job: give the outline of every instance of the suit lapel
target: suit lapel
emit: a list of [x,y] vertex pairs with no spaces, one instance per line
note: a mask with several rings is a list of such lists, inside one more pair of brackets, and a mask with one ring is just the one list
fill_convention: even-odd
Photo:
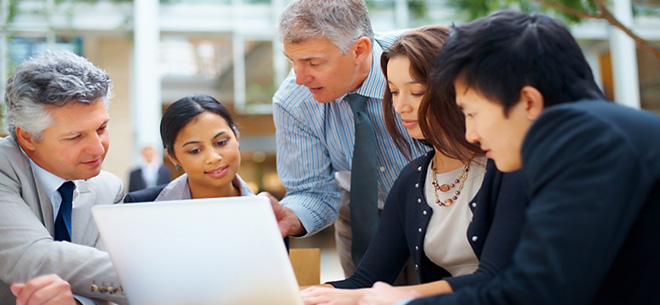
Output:
[[93,225],[91,211],[95,201],[95,195],[84,180],[77,180],[77,196],[74,200],[72,216],[72,242],[79,244],[94,246],[96,242],[95,238],[96,234],[96,229]]
[[44,204],[38,204],[41,210],[42,222],[52,236],[54,236],[54,219],[55,215],[53,209],[53,205],[48,195],[39,181],[33,169],[29,164],[29,163],[25,157],[26,168],[30,170],[31,179],[37,192],[38,201]]

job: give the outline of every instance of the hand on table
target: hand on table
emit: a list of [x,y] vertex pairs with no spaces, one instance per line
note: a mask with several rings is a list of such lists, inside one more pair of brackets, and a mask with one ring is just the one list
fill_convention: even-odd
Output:
[[58,276],[54,274],[50,274],[37,277],[25,283],[16,283],[11,285],[10,288],[13,294],[17,297],[16,304],[19,305],[73,305],[78,304],[73,295],[69,283]]
[[373,285],[373,287],[364,291],[361,298],[357,304],[362,305],[390,305],[406,299],[422,297],[420,293],[415,291],[399,289],[383,282],[378,282]]
[[305,305],[353,305],[357,303],[364,289],[340,289],[318,286],[312,286],[301,291],[301,296]]

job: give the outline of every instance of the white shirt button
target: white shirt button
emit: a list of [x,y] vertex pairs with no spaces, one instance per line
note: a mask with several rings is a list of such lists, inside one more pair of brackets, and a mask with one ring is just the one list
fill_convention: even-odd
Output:
[[417,201],[417,203],[421,204],[422,200],[421,202],[421,198],[418,198]]
[[416,169],[419,171],[423,170],[422,169],[422,167],[420,166]]
[[478,238],[478,236],[474,235],[476,236],[472,236],[472,238],[471,238],[473,242],[477,242]]
[[425,216],[427,215],[427,211],[425,209],[422,214]]
[[476,202],[472,202],[471,204],[473,208],[475,208],[477,204]]
[[421,233],[422,232],[422,228],[420,228],[422,227],[418,228],[418,232]]
[[415,186],[415,188],[419,188],[419,183],[416,183]]

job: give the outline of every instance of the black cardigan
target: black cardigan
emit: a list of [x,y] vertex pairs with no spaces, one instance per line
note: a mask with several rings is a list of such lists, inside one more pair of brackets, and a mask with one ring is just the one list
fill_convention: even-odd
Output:
[[503,173],[496,169],[494,162],[488,161],[484,178],[479,192],[470,202],[470,207],[473,213],[473,219],[467,230],[467,237],[476,255],[480,260],[478,270],[468,275],[453,277],[443,268],[433,263],[425,254],[423,246],[427,226],[433,210],[427,205],[424,194],[424,185],[428,166],[435,154],[431,151],[413,161],[404,168],[395,182],[388,196],[381,218],[377,233],[356,271],[350,278],[341,281],[329,282],[337,288],[360,288],[371,287],[376,281],[393,282],[411,255],[421,283],[426,283],[444,279],[448,281],[455,292],[465,286],[484,281],[492,277],[510,264],[513,251],[518,241],[524,220],[524,213],[527,203],[522,177],[519,172]]

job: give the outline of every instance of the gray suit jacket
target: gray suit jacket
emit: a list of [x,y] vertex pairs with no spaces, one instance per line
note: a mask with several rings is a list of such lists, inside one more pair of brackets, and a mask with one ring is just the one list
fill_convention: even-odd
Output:
[[93,205],[113,204],[121,202],[124,192],[122,182],[118,177],[103,171],[97,177],[77,182],[78,196],[74,205],[72,217],[72,242],[54,242],[54,212],[50,200],[35,176],[27,158],[20,150],[15,140],[10,136],[5,138],[0,138],[0,304],[15,304],[15,299],[9,289],[9,285],[14,282],[24,282],[39,275],[55,273],[70,283],[74,294],[80,295],[96,299],[126,304],[125,296],[103,292],[91,292],[90,285],[119,287],[120,283],[107,252],[105,252],[98,230],[91,214],[91,209]]

